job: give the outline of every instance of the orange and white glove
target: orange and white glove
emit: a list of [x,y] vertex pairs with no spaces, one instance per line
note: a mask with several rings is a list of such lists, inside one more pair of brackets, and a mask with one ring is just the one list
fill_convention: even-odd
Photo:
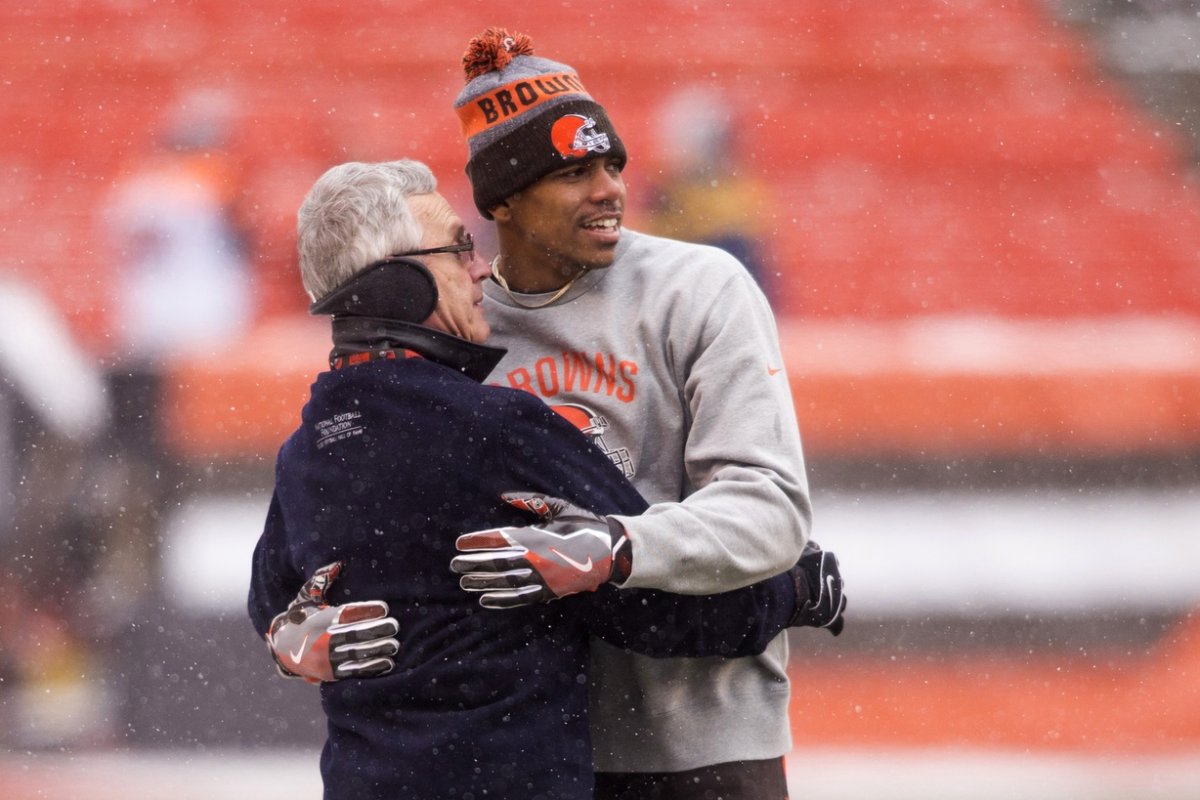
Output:
[[466,591],[481,593],[479,601],[484,608],[503,609],[550,601],[575,593],[591,591],[610,581],[622,582],[628,577],[631,564],[631,544],[622,526],[614,520],[585,510],[563,499],[537,493],[513,492],[501,496],[509,505],[535,514],[541,521],[528,527],[506,527],[469,532],[457,538],[456,545],[460,555],[451,560],[451,570],[462,575],[459,585]]
[[386,674],[394,668],[394,657],[400,648],[396,636],[400,626],[396,620],[388,616],[389,609],[385,601],[369,601],[330,606],[325,599],[328,588],[341,572],[343,565],[340,561],[320,567],[303,586],[287,610],[274,618],[266,637],[269,648],[282,676],[301,678],[310,683],[330,682],[347,678],[375,677]]

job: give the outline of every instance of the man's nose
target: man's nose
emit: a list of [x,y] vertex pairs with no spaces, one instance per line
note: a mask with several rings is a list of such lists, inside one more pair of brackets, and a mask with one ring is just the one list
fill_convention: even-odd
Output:
[[620,172],[610,170],[606,168],[601,168],[594,171],[591,186],[591,195],[593,200],[600,201],[618,199],[624,191],[623,177]]
[[473,282],[479,282],[488,277],[491,271],[491,262],[483,258],[477,249],[471,252],[471,258],[468,270],[470,276]]

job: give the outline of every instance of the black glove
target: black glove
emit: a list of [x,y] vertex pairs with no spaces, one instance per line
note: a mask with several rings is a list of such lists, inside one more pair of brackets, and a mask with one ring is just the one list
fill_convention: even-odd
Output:
[[843,590],[844,583],[840,571],[838,560],[834,553],[822,550],[814,541],[806,544],[799,561],[791,572],[795,581],[797,600],[797,611],[789,627],[806,627],[825,628],[835,636],[840,634],[844,626],[843,616],[847,603]]
[[395,637],[399,629],[398,621],[388,616],[388,605],[382,601],[355,602],[337,606],[327,605],[326,593],[330,585],[339,575],[343,566],[341,561],[322,566],[303,586],[287,610],[274,618],[266,638],[271,653],[282,675],[302,678],[310,683],[328,682],[353,677],[373,677],[386,674],[394,668],[393,658],[400,648]]
[[615,521],[588,511],[559,498],[537,493],[514,492],[501,495],[505,503],[534,514],[542,521],[529,527],[507,527],[470,532],[458,537],[456,545],[461,554],[451,561],[451,570],[462,575],[460,585],[464,590],[482,593],[479,602],[485,608],[501,609],[546,602],[575,593],[593,591],[608,581],[621,581],[628,577],[631,558],[631,546],[622,526]]

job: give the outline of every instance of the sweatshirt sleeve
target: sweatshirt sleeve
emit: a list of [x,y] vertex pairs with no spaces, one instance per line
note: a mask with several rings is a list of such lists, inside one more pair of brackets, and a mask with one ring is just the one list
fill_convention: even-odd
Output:
[[713,594],[743,587],[785,571],[795,564],[811,532],[811,507],[798,427],[774,319],[767,301],[750,276],[738,265],[699,314],[682,326],[671,321],[670,346],[683,348],[674,361],[688,419],[684,455],[686,482],[693,490],[680,502],[657,502],[639,517],[619,516],[633,544],[633,569],[625,587],[660,589],[683,594]]

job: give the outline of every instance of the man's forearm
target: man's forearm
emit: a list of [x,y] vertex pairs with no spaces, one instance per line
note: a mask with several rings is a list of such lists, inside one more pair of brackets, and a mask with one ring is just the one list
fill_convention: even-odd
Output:
[[723,480],[711,483],[682,503],[655,504],[640,516],[614,516],[626,529],[632,545],[632,570],[623,587],[655,589],[683,594],[713,594],[739,589],[788,570],[797,562],[810,535],[811,513],[806,487],[797,483],[783,488],[760,477],[751,481]]

